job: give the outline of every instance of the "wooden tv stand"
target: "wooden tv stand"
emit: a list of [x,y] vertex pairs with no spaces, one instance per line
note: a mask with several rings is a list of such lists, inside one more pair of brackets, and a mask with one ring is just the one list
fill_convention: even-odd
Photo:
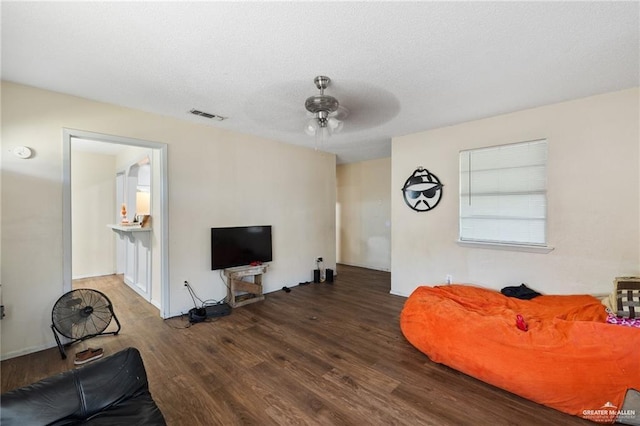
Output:
[[[266,273],[268,265],[260,265],[256,266],[244,266],[225,269],[224,273],[228,280],[227,291],[227,303],[234,308],[259,301],[264,300],[262,281],[262,274]],[[243,278],[253,276],[253,282],[243,280]],[[241,294],[236,293],[241,292]]]

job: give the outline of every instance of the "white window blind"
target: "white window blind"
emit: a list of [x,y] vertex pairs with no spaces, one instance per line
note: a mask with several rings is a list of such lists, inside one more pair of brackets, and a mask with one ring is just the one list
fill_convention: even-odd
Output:
[[547,140],[538,140],[493,147],[460,151],[460,241],[526,245],[546,245],[546,184]]

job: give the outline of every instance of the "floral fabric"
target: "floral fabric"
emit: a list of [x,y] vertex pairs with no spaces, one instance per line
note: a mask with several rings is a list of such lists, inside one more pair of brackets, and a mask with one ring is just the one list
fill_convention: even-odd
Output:
[[640,318],[628,318],[620,317],[612,313],[608,313],[607,322],[611,324],[615,324],[620,325],[640,328]]

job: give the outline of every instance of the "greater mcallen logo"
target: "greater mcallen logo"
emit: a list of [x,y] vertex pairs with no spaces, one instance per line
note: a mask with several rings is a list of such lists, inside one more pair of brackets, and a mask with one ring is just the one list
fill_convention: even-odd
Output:
[[603,406],[598,409],[592,410],[583,410],[582,414],[584,419],[588,419],[594,421],[608,421],[613,417],[618,421],[625,419],[636,419],[636,410],[618,410],[618,407],[611,403],[612,402],[607,401]]

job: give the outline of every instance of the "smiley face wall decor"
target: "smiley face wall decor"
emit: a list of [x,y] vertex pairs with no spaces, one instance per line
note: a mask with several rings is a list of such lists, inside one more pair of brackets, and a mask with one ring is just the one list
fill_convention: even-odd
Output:
[[405,203],[412,209],[419,212],[429,211],[437,206],[442,196],[442,189],[443,185],[438,178],[427,170],[420,166],[413,173],[406,181],[402,189]]

